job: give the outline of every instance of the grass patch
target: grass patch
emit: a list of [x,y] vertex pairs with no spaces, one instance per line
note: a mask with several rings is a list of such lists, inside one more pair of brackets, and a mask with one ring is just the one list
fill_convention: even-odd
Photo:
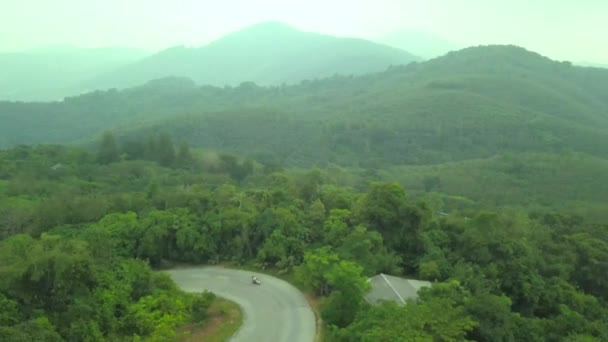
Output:
[[235,334],[242,324],[243,318],[242,312],[240,306],[233,302],[223,298],[218,297],[209,308],[209,317],[204,323],[187,325],[181,328],[178,334],[182,336],[176,341],[183,342],[196,342],[200,341],[211,342],[222,342],[226,341]]

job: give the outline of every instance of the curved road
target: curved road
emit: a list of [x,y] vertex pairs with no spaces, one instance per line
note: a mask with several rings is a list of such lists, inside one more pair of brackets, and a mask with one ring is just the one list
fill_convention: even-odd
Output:
[[[165,271],[176,283],[182,289],[189,292],[200,292],[207,290],[237,303],[241,306],[244,315],[243,324],[230,341],[257,342],[314,342],[316,328],[314,315],[302,293],[290,284],[277,278],[251,271],[246,271],[213,266],[176,269]],[[255,275],[262,283],[261,287],[251,284],[251,275]]]

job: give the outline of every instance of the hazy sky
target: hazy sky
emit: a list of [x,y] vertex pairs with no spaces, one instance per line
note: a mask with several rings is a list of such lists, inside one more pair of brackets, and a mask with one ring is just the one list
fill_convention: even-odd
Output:
[[608,46],[606,37],[608,32],[608,0],[340,0],[172,0],[0,0],[0,51],[12,51],[47,45],[65,44],[89,47],[113,45],[132,46],[155,50],[175,45],[202,45],[227,33],[261,21],[271,20],[284,22],[304,30],[346,36],[375,38],[398,28],[414,28],[431,32],[462,46],[493,43],[506,43],[520,45],[556,59],[585,60],[608,63]]

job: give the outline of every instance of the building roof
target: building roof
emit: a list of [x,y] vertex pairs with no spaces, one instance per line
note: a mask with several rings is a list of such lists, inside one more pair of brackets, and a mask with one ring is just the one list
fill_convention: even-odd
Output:
[[394,301],[400,304],[406,304],[407,299],[416,299],[418,296],[417,291],[423,287],[430,287],[431,283],[427,281],[423,281],[403,278],[388,275],[381,273],[367,280],[371,286],[370,291],[365,296],[366,301],[372,304],[377,304],[380,300]]
[[56,170],[63,168],[65,167],[60,163],[58,163],[54,165],[51,168],[51,169]]

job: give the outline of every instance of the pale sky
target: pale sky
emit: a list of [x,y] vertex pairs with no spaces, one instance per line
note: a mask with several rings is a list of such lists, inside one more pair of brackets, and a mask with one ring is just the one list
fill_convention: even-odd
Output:
[[65,44],[86,47],[113,46],[129,46],[157,50],[176,45],[198,46],[203,45],[225,34],[262,21],[280,21],[303,30],[343,36],[351,36],[373,39],[398,28],[413,28],[433,33],[462,46],[497,43],[519,45],[556,59],[580,60],[608,63],[608,0],[348,0],[172,0],[0,0],[0,51],[14,51],[49,45]]

